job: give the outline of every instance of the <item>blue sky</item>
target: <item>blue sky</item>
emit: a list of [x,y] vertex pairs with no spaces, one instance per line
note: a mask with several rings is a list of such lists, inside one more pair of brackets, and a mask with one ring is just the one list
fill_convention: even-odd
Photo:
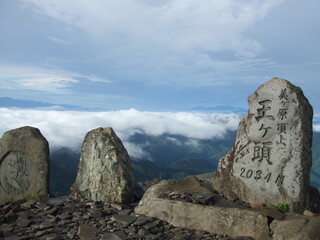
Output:
[[319,93],[320,87],[320,2],[316,0],[187,0],[93,0],[89,1],[81,0],[0,0],[0,97],[5,97],[103,109],[108,111],[134,108],[143,111],[186,111],[197,106],[206,106],[229,105],[247,108],[247,97],[263,83],[274,77],[284,78],[301,87],[313,106],[316,114],[320,113]]

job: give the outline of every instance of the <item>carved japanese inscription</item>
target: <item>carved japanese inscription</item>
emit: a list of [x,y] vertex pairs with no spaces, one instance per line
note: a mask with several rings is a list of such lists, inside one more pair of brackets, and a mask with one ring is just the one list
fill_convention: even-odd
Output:
[[21,194],[25,192],[29,188],[30,184],[30,179],[28,167],[29,167],[26,159],[23,153],[18,151],[12,151],[5,155],[0,166],[0,185],[5,193],[10,194]]
[[240,124],[235,145],[226,156],[220,159],[218,169],[215,175],[214,187],[224,193],[232,192],[238,195],[241,200],[248,202],[261,202],[274,204],[283,203],[288,203],[293,211],[302,211],[302,208],[306,207],[307,201],[311,160],[312,118],[312,108],[308,101],[304,96],[300,88],[294,86],[286,80],[275,78],[260,87],[257,91],[248,98],[249,106],[248,114],[243,118]]

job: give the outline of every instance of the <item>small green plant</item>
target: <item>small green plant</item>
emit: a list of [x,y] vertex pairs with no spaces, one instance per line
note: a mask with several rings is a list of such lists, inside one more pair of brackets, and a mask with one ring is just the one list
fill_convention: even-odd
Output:
[[289,205],[287,204],[281,203],[283,204],[280,204],[276,205],[276,208],[281,211],[284,212],[284,213],[289,211]]
[[36,196],[36,200],[38,201],[42,200],[46,198],[46,195],[42,194],[40,194]]

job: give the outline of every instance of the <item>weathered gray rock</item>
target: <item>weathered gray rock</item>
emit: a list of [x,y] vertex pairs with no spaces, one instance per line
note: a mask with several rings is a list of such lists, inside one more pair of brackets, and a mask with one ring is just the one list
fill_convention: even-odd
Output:
[[80,224],[78,230],[78,235],[79,235],[81,239],[86,240],[94,240],[96,238],[96,234],[98,231],[98,229],[92,226],[85,224]]
[[166,199],[167,194],[173,191],[196,192],[203,194],[211,193],[207,188],[203,187],[197,179],[193,177],[188,177],[179,181],[171,180],[163,181],[149,188],[135,210],[136,214],[142,214],[150,217],[154,217],[168,222],[174,226],[190,229],[200,230],[218,234],[226,234],[232,237],[243,236],[247,236],[256,239],[269,239],[269,234],[267,217],[255,211],[249,209],[233,207],[211,206],[196,204],[180,201]]
[[309,180],[311,164],[312,124],[313,111],[311,106],[300,88],[283,79],[274,78],[261,86],[248,98],[249,108],[248,114],[242,119],[238,131],[236,141],[233,147],[226,156],[220,159],[218,169],[215,175],[213,185],[215,189],[227,196],[236,194],[241,200],[250,203],[259,202],[276,205],[284,203],[289,204],[290,211],[301,212],[307,207],[308,202]]
[[76,180],[71,189],[71,195],[73,199],[80,200],[88,200],[108,202],[128,203],[132,201],[132,197],[134,185],[134,180],[132,167],[130,158],[125,148],[120,140],[112,129],[113,128],[97,128],[87,133],[82,146],[79,166]]
[[23,199],[35,199],[43,197],[47,197],[48,193],[49,156],[49,146],[47,140],[43,137],[41,133],[37,128],[29,127],[22,127],[4,133],[2,138],[0,141],[0,202],[11,202]]
[[113,233],[107,233],[109,234],[104,234],[101,239],[102,240],[123,240],[123,238],[121,238],[117,235]]
[[273,234],[273,240],[320,240],[320,217],[312,217],[304,216],[299,214],[291,213],[286,213],[285,219],[280,221],[276,220],[271,223],[270,227]]
[[115,215],[111,218],[114,222],[115,221],[121,225],[125,227],[129,226],[131,224],[138,219],[137,218],[137,217],[125,215]]

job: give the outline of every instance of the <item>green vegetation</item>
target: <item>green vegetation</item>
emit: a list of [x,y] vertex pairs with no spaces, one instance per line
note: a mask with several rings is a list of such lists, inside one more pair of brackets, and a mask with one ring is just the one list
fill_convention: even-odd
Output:
[[76,177],[80,155],[81,154],[77,153],[65,148],[63,148],[52,152],[50,158],[50,169],[49,190],[51,196],[64,196],[69,195],[71,186],[74,182]]
[[210,172],[212,172],[216,169],[219,159],[227,153],[232,146],[235,140],[236,132],[228,132],[224,139],[220,139],[198,140],[194,139],[190,139],[182,136],[165,134],[158,136],[150,136],[142,134],[136,134],[130,138],[130,141],[142,147],[144,151],[150,154],[152,160],[140,159],[133,159],[132,163],[133,163],[134,174],[137,181],[141,181],[150,180],[155,178],[162,179],[180,179],[188,175],[192,175]]
[[289,205],[287,204],[281,203],[283,204],[280,204],[276,205],[276,208],[281,211],[284,212],[284,213],[289,211]]
[[187,158],[194,159],[204,159],[209,162],[212,162],[216,168],[219,159],[227,153],[234,143],[236,135],[236,131],[229,131],[223,139],[212,139],[204,140],[192,139],[177,135],[173,135],[165,134],[158,136],[151,136],[143,134],[136,134],[130,138],[130,141],[136,144],[141,146],[145,152],[149,153],[152,158],[152,162],[161,167],[167,167],[171,164],[179,160]]
[[173,169],[177,170],[184,171],[190,174],[199,174],[210,171],[213,171],[215,167],[213,162],[210,162],[204,159],[199,159],[187,158],[183,158],[185,159],[181,159],[174,162],[168,166],[169,169]]
[[163,179],[169,179],[171,175],[171,174],[167,169],[157,166],[154,162],[147,160],[142,160],[140,161],[132,161],[132,167],[133,165],[135,179],[136,181],[140,181],[151,180],[156,178]]
[[203,159],[197,159],[185,158],[174,162],[167,167],[160,167],[155,163],[151,161],[146,160],[138,161],[132,161],[133,168],[136,181],[142,181],[154,179],[156,178],[161,179],[181,179],[189,175],[201,174],[202,173],[213,172],[215,168],[213,163],[211,163]]

